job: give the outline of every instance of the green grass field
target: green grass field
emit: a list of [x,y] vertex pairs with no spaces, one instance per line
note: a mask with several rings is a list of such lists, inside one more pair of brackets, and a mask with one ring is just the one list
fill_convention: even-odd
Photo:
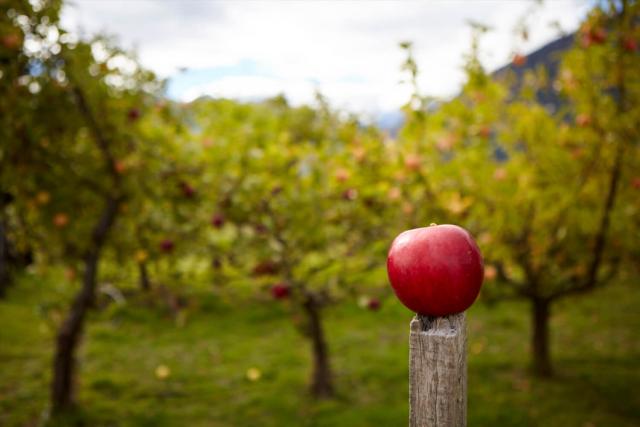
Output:
[[[79,395],[82,411],[78,416],[88,426],[407,426],[407,391],[408,326],[411,315],[390,296],[379,312],[370,312],[348,303],[326,311],[326,325],[339,397],[328,401],[313,401],[306,391],[310,362],[309,345],[295,329],[284,303],[256,297],[232,304],[205,290],[189,296],[194,303],[181,327],[159,304],[155,306],[139,296],[131,295],[125,304],[111,306],[91,315],[81,353]],[[615,285],[591,295],[555,306],[552,323],[553,353],[557,376],[550,380],[533,380],[528,374],[528,306],[511,301],[490,307],[479,302],[468,312],[469,426],[640,426],[640,311],[640,292],[632,285]],[[41,425],[47,405],[54,326],[70,296],[68,287],[39,282],[34,275],[21,280],[0,304],[0,427]],[[158,379],[155,369],[164,364],[171,371],[166,379]],[[257,368],[262,376],[256,381],[247,379],[247,370]]]

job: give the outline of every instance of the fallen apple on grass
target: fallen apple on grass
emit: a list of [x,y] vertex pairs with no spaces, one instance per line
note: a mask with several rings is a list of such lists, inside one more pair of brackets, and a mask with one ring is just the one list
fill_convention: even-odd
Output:
[[367,303],[367,309],[369,309],[371,311],[377,311],[381,308],[381,304],[379,299],[375,298],[370,298]]

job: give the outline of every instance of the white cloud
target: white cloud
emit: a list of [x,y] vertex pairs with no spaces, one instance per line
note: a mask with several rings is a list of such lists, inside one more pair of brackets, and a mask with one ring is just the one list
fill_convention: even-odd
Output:
[[483,60],[490,69],[507,62],[514,51],[528,51],[554,38],[556,31],[547,25],[555,19],[567,30],[573,30],[588,8],[588,2],[577,0],[558,0],[545,2],[538,12],[529,19],[531,36],[528,42],[517,45],[512,32],[516,22],[533,5],[530,1],[450,1],[446,2],[402,1],[227,2],[122,0],[100,1],[76,0],[75,5],[65,7],[62,23],[69,29],[76,30],[81,26],[89,33],[104,31],[117,35],[126,46],[136,47],[143,64],[165,77],[176,75],[180,66],[195,69],[228,66],[250,59],[266,72],[264,76],[248,75],[222,76],[186,89],[180,96],[186,99],[202,94],[252,98],[284,92],[294,103],[309,102],[318,87],[335,106],[361,112],[373,112],[398,108],[407,98],[407,89],[398,85],[403,57],[398,45],[401,40],[414,41],[416,59],[421,67],[420,86],[430,94],[444,96],[454,93],[462,81],[462,56],[470,44],[470,31],[466,21],[473,19],[494,28],[483,40]]

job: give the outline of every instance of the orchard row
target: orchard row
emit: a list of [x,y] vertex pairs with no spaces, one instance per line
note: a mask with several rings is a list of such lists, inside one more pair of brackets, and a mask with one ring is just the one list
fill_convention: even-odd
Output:
[[[69,280],[82,282],[66,318],[58,327],[52,389],[53,411],[63,411],[72,406],[76,351],[88,310],[93,306],[101,270],[120,270],[122,283],[138,281],[145,292],[161,281],[174,290],[197,283],[250,292],[268,289],[275,299],[291,299],[291,309],[307,318],[305,330],[315,356],[311,388],[316,396],[331,396],[334,389],[322,320],[324,307],[356,297],[374,311],[389,292],[384,262],[391,239],[403,230],[432,223],[462,225],[475,235],[485,257],[485,285],[480,299],[523,298],[531,302],[534,328],[531,345],[537,374],[551,374],[548,340],[550,306],[554,300],[600,287],[619,274],[637,274],[639,189],[638,124],[640,120],[637,3],[610,10],[594,9],[577,34],[575,46],[564,54],[557,72],[526,68],[519,79],[511,72],[498,82],[485,71],[477,57],[483,28],[477,28],[465,68],[468,80],[454,100],[433,100],[416,91],[404,108],[404,124],[396,136],[332,110],[320,94],[313,106],[291,106],[282,96],[255,103],[203,98],[184,105],[164,98],[164,83],[106,38],[77,41],[58,26],[59,2],[36,10],[27,2],[12,0],[2,24],[0,91],[2,206],[2,244],[15,256],[2,259],[2,290],[19,267],[19,254],[32,254],[36,265],[65,266]],[[403,44],[408,59],[403,68],[414,88],[418,70],[408,42]],[[538,94],[551,90],[560,101],[552,110],[539,102]],[[528,65],[525,56],[514,56],[513,70]]]

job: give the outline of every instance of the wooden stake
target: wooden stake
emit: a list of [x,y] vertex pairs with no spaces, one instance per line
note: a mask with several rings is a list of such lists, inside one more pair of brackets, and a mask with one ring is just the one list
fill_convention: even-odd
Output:
[[464,312],[444,317],[429,317],[417,315],[410,323],[410,427],[466,427],[467,387],[466,356],[466,326]]

